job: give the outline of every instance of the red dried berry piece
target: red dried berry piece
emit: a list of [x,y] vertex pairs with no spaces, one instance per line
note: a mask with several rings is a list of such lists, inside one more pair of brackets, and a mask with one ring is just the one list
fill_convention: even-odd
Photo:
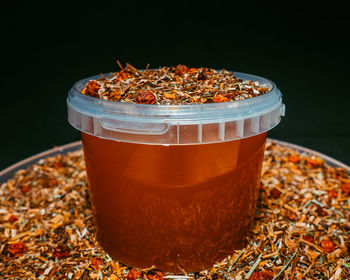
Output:
[[98,97],[98,91],[100,88],[100,84],[97,82],[93,80],[88,82],[84,90],[83,91],[84,94],[90,96],[94,97]]
[[271,274],[269,273],[264,272],[260,271],[257,271],[253,272],[249,279],[250,280],[271,280],[272,278]]
[[131,75],[130,74],[127,70],[124,69],[120,71],[116,74],[116,79],[119,80],[124,80],[128,79]]
[[151,269],[151,270],[147,272],[147,278],[150,280],[163,280],[163,278],[166,274],[161,271],[157,269]]
[[91,266],[96,270],[100,269],[99,268],[99,266],[103,265],[103,260],[101,260],[101,259],[97,257],[93,257],[91,260]]
[[134,268],[130,270],[129,271],[127,275],[127,280],[138,280],[138,279],[142,280],[142,272],[140,268]]
[[15,215],[11,215],[8,219],[9,222],[12,223],[16,222],[18,219],[19,218]]
[[289,161],[293,163],[298,163],[300,159],[298,155],[290,155],[288,158]]
[[329,197],[333,198],[337,198],[338,196],[338,192],[334,189],[330,190],[328,193]]
[[343,192],[348,193],[350,193],[350,182],[345,182],[347,183],[343,183],[341,186],[342,191],[343,189]]
[[312,235],[303,235],[302,239],[308,242],[313,243],[314,243],[314,239]]
[[28,185],[25,185],[20,188],[22,189],[20,189],[22,194],[24,194],[28,193],[30,189]]
[[228,98],[221,94],[218,94],[214,97],[213,102],[215,103],[228,102],[229,100]]
[[27,251],[27,247],[24,243],[20,242],[16,242],[18,243],[14,243],[10,244],[8,250],[11,255],[15,257],[21,256],[23,254]]
[[177,75],[182,75],[189,72],[189,68],[187,66],[179,64],[179,65],[176,66],[175,73]]
[[273,188],[271,191],[271,196],[274,198],[279,198],[282,193],[281,191],[276,188]]
[[316,213],[321,217],[327,216],[328,214],[322,207],[318,206],[316,210]]
[[69,247],[68,247],[64,245],[60,246],[59,246],[55,248],[53,254],[56,259],[61,259],[65,258],[69,256],[70,251]]
[[155,97],[150,91],[140,91],[136,99],[136,103],[143,104],[154,104],[156,102]]
[[291,211],[287,211],[286,215],[285,215],[288,219],[292,221],[296,220],[296,216],[297,217],[295,213]]
[[321,246],[325,252],[330,253],[334,251],[335,249],[335,245],[333,241],[326,239],[321,241]]
[[307,162],[307,165],[311,168],[316,168],[322,165],[323,161],[323,160],[319,158],[311,159],[313,158],[308,158],[306,162]]
[[111,92],[109,96],[109,99],[112,100],[118,100],[122,97],[121,92],[122,91],[116,90],[118,91]]

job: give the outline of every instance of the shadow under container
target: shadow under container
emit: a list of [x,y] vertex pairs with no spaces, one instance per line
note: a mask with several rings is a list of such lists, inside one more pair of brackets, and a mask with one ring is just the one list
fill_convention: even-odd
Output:
[[257,81],[270,89],[269,93],[249,99],[231,102],[209,104],[175,105],[170,106],[121,103],[103,100],[80,94],[88,80],[99,78],[94,76],[76,83],[68,94],[68,119],[73,126],[82,132],[82,139],[92,206],[98,241],[109,255],[122,263],[136,267],[149,267],[154,265],[159,269],[169,272],[179,272],[179,267],[190,273],[210,268],[214,263],[232,254],[233,250],[242,248],[254,220],[255,210],[267,131],[278,124],[284,111],[280,92],[273,82],[261,77],[240,73],[234,73],[238,77],[245,80]]

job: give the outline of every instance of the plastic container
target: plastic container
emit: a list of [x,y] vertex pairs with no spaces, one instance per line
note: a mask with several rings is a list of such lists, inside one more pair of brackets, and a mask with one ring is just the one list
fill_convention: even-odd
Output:
[[125,264],[138,267],[148,267],[153,265],[162,270],[170,272],[178,272],[179,266],[189,272],[199,271],[208,268],[228,255],[234,250],[242,247],[253,222],[267,131],[279,123],[284,111],[280,92],[272,81],[257,76],[235,72],[237,77],[247,80],[257,81],[271,89],[266,94],[246,100],[213,104],[177,105],[168,106],[121,103],[103,100],[84,95],[80,92],[88,81],[99,77],[91,77],[75,84],[68,94],[68,119],[73,126],[81,131],[90,192],[98,240],[109,255]]

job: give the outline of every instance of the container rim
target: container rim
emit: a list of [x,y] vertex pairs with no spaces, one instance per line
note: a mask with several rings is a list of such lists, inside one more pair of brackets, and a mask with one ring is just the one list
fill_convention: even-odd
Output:
[[286,109],[282,103],[282,94],[273,82],[265,78],[259,76],[237,72],[232,73],[241,79],[253,81],[268,87],[269,91],[262,95],[242,100],[221,103],[178,105],[158,105],[125,103],[105,100],[85,95],[81,93],[87,82],[101,76],[94,76],[86,78],[75,83],[69,92],[67,100],[68,110],[68,120],[72,126],[83,132],[102,138],[119,141],[138,143],[159,144],[182,144],[209,143],[233,140],[239,138],[243,138],[266,132],[278,124]]

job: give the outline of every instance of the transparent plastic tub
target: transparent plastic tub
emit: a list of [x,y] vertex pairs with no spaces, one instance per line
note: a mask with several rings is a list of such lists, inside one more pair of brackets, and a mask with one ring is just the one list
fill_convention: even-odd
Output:
[[225,257],[234,250],[243,246],[253,220],[267,132],[279,123],[284,111],[281,94],[273,82],[258,76],[240,73],[234,73],[238,77],[246,80],[257,81],[270,89],[268,93],[254,98],[238,101],[212,104],[176,105],[169,106],[120,103],[93,98],[80,93],[88,81],[99,77],[91,77],[75,84],[68,94],[68,118],[70,123],[81,132],[90,191],[98,240],[109,255],[129,265],[141,267],[155,266],[165,271],[174,272],[180,267],[189,272],[197,271],[209,268],[215,262]]

